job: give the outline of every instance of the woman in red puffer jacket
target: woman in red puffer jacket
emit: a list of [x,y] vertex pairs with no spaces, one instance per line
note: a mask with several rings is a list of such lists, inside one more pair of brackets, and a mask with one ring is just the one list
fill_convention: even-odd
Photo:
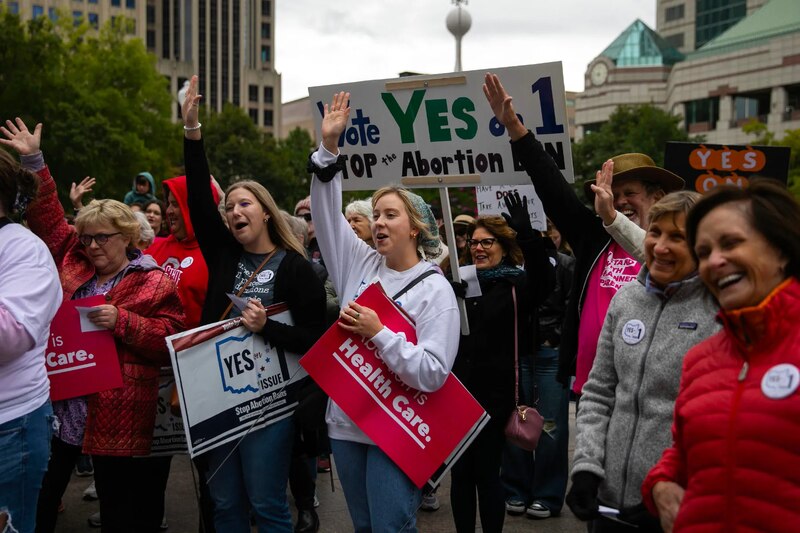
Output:
[[644,500],[653,514],[658,514],[665,532],[734,532],[738,531],[795,532],[800,526],[800,329],[797,325],[800,307],[800,206],[785,189],[768,181],[753,182],[748,189],[722,188],[709,194],[691,210],[686,226],[690,245],[698,258],[700,276],[722,307],[719,317],[725,329],[689,351],[685,357],[680,392],[676,402],[673,429],[674,442],[647,476],[642,488]]

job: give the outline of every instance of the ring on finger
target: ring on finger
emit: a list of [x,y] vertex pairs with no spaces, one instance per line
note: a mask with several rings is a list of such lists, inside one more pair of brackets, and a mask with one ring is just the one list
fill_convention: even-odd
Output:
[[358,312],[356,312],[356,316],[355,314],[356,319],[360,318],[360,313]]

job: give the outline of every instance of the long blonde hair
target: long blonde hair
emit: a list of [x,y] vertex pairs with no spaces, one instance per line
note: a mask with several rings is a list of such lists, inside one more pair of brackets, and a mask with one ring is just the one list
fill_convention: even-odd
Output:
[[306,253],[305,249],[295,236],[285,220],[280,214],[280,209],[267,189],[259,183],[251,180],[244,180],[231,184],[225,192],[226,199],[233,190],[240,188],[247,190],[255,197],[262,207],[270,216],[267,222],[267,229],[271,240],[277,245],[285,249],[291,249],[306,258]]

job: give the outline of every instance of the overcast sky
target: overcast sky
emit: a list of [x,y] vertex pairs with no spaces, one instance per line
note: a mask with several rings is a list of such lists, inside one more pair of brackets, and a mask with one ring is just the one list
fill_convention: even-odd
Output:
[[[322,0],[276,0],[275,30],[275,69],[282,74],[282,101],[286,102],[307,96],[307,87],[357,81],[391,78],[404,71],[432,74],[454,71],[455,62],[455,40],[445,27],[445,17],[454,6],[450,0],[339,0],[329,3]],[[484,70],[500,67],[562,61],[566,90],[583,91],[584,75],[588,63],[637,18],[655,29],[655,0],[470,0],[466,7],[472,18],[472,27],[462,40],[462,70]]]

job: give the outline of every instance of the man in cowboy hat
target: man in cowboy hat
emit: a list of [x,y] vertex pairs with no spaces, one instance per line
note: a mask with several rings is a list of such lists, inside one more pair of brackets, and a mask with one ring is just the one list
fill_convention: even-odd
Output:
[[[511,140],[513,154],[530,176],[547,215],[559,229],[574,251],[576,260],[573,286],[575,290],[569,302],[562,333],[558,379],[565,385],[575,375],[574,392],[580,393],[593,363],[599,335],[611,298],[623,284],[636,279],[640,266],[635,257],[609,236],[609,232],[625,235],[628,242],[641,247],[650,207],[667,193],[684,188],[684,181],[676,175],[655,165],[651,158],[643,154],[623,154],[610,159],[598,174],[598,180],[587,184],[589,196],[598,194],[598,217],[581,202],[552,159],[516,115],[509,97],[496,75],[486,74],[484,93],[498,121],[506,127]],[[613,209],[608,207],[613,198]]]

